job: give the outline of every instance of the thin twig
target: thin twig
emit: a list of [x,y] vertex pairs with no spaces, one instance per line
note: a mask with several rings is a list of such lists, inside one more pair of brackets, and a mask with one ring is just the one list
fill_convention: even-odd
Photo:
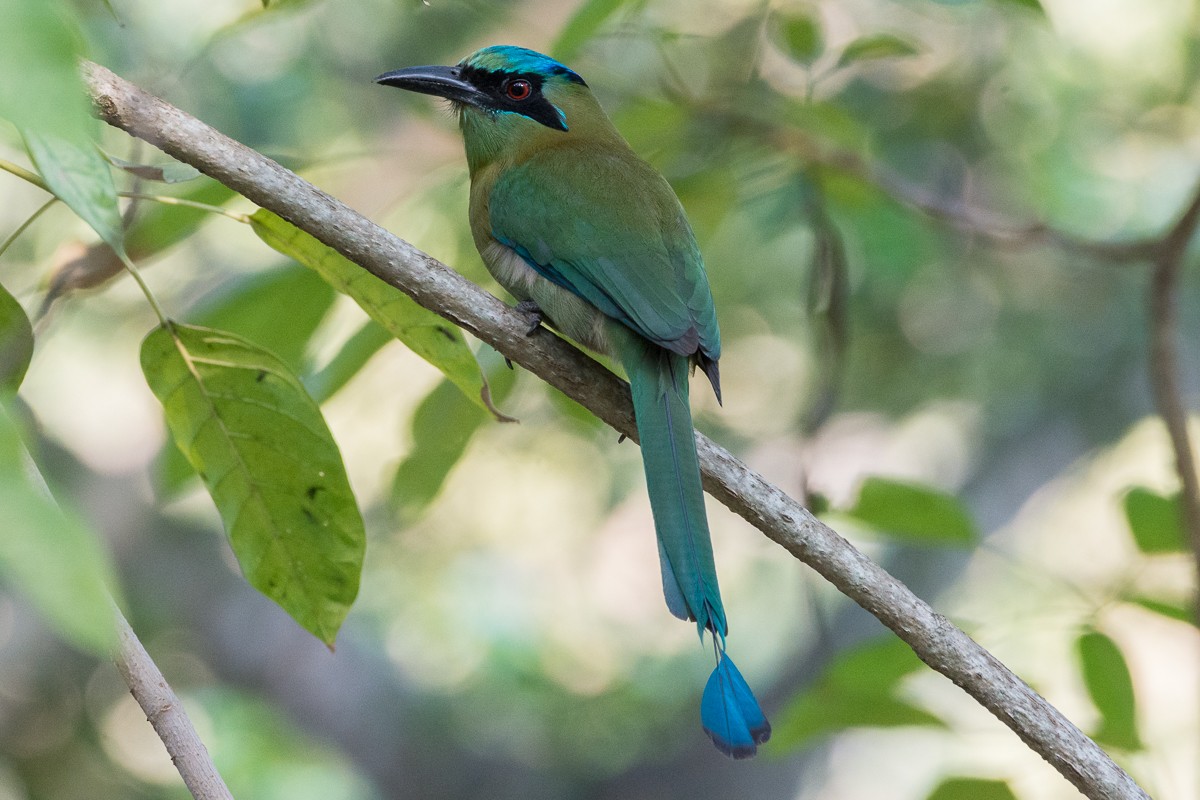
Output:
[[[420,303],[462,327],[585,406],[623,434],[636,438],[628,386],[573,346],[544,329],[528,337],[525,317],[439,262],[362,217],[277,164],[96,65],[84,63],[85,79],[98,112],[105,121],[145,140],[292,222]],[[702,435],[696,435],[705,486],[711,494],[813,568],[906,641],[923,661],[955,682],[1002,721],[1088,797],[1097,800],[1148,798],[1147,794],[1094,743],[1058,711],[972,639],[776,487]]]
[[117,648],[114,659],[119,672],[169,753],[173,762],[195,800],[233,800],[230,793],[179,700],[141,643],[123,615],[114,603],[112,607],[117,627]]
[[[1150,362],[1151,380],[1156,407],[1165,424],[1170,441],[1181,486],[1182,521],[1192,549],[1196,575],[1200,577],[1200,481],[1197,476],[1195,459],[1188,429],[1188,414],[1179,377],[1178,336],[1178,284],[1187,247],[1200,223],[1200,188],[1198,186],[1191,202],[1164,237],[1155,259],[1149,297],[1151,336]],[[1200,623],[1200,584],[1193,602],[1195,618]]]

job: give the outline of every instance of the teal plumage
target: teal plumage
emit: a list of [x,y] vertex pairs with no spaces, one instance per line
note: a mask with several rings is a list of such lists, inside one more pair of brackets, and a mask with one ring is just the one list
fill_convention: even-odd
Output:
[[452,67],[413,67],[383,74],[376,81],[449,99],[458,112],[471,174],[471,226],[476,246],[499,283],[569,337],[618,359],[629,377],[660,556],[664,593],[670,612],[712,633],[717,662],[701,702],[701,723],[719,749],[735,757],[751,756],[771,730],[754,696],[724,650],[728,626],[717,583],[690,413],[688,379],[692,364],[704,370],[720,400],[718,363],[721,345],[713,300],[699,249],[682,208],[666,180],[630,150],[579,75],[546,55],[513,46],[486,47]]

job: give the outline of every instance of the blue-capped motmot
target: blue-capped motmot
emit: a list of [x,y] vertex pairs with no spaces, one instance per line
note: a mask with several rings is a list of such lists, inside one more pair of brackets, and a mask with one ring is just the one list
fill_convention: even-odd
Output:
[[477,51],[453,67],[423,66],[387,72],[375,81],[451,101],[460,121],[471,179],[470,222],[475,244],[491,274],[533,315],[590,348],[616,356],[628,375],[657,537],[667,606],[676,617],[696,621],[700,634],[711,632],[717,663],[701,698],[701,722],[719,750],[736,758],[752,756],[770,734],[770,726],[744,679],[725,652],[727,625],[715,572],[689,405],[689,366],[700,366],[720,400],[719,370],[720,338],[712,296],[698,245],[677,197],[665,179],[631,150],[579,75],[548,56],[517,46],[493,46]]

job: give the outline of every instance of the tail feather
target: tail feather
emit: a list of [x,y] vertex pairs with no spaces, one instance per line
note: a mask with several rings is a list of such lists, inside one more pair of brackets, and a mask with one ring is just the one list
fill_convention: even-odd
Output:
[[[672,615],[696,621],[701,638],[706,629],[712,633],[717,664],[705,688],[701,704],[701,725],[720,751],[734,758],[751,757],[770,736],[770,726],[742,675],[724,652],[727,623],[719,592],[705,509],[688,396],[688,364],[687,359],[641,340],[627,342],[620,354],[629,376],[648,489],[657,534],[665,600]],[[719,393],[715,361],[706,371]]]
[[658,538],[665,595],[670,612],[681,618],[695,620],[701,635],[707,627],[723,637],[726,632],[726,621],[720,598],[708,529],[688,398],[687,363],[685,358],[647,344],[640,348],[636,358],[625,360],[630,379],[648,490]]
[[746,682],[730,658],[721,651],[717,665],[706,684],[701,703],[701,719],[703,728],[721,752],[736,759],[747,758],[756,754],[758,745],[770,739],[771,727]]

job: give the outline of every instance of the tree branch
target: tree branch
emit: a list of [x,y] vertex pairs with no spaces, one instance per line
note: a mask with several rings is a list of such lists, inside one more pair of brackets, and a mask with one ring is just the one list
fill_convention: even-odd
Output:
[[[460,326],[571,397],[623,434],[636,436],[627,384],[568,343],[545,330],[526,337],[527,323],[521,315],[447,267],[394,236],[270,160],[94,64],[86,63],[83,72],[100,117],[208,174],[258,204],[282,216],[422,304]],[[777,488],[764,480],[732,455],[698,433],[697,440],[705,487],[711,494],[811,567],[895,632],[928,664],[968,692],[1088,797],[1097,800],[1148,798],[1147,794],[1096,745],[1059,712],[973,640]]]
[[173,762],[195,800],[234,800],[180,702],[114,602],[112,606],[117,630],[117,646],[114,659],[119,672],[169,753]]

